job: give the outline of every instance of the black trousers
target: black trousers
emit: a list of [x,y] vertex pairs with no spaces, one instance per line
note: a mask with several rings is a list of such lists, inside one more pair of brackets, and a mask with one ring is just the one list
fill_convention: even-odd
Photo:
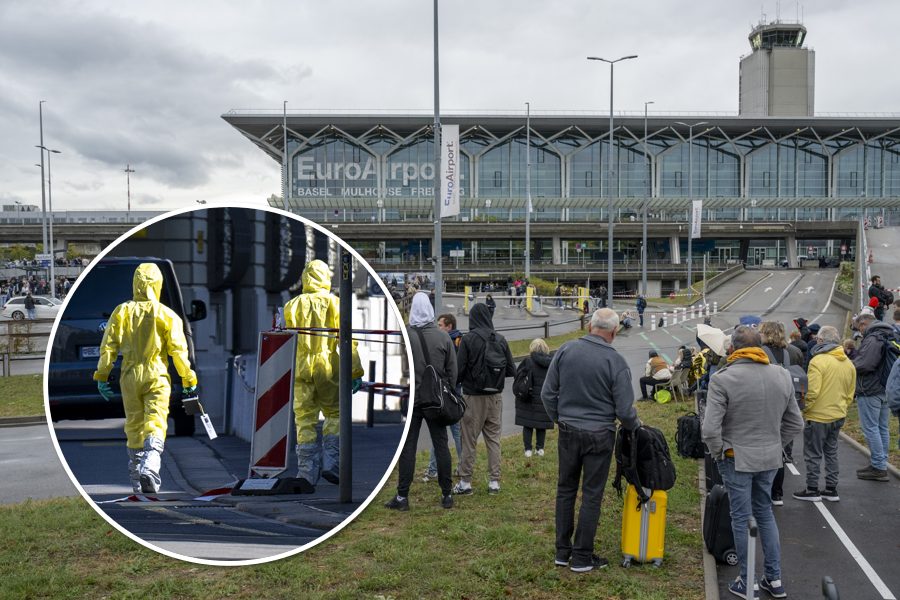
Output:
[[[669,380],[662,380],[656,379],[651,376],[640,377],[639,381],[642,393],[642,398],[651,398],[651,396],[653,389],[656,384],[661,384],[668,383]],[[647,387],[649,386],[650,392],[648,393]]]
[[536,449],[543,449],[546,436],[546,429],[534,428],[523,426],[523,441],[525,450],[532,450],[532,432],[534,432],[535,441],[536,445]]
[[[608,476],[614,445],[615,431],[592,432],[576,429],[561,422],[558,444],[559,468],[556,502],[556,554],[558,558],[570,556],[574,564],[589,564],[594,547],[594,540],[599,520],[603,495]],[[576,528],[574,512],[579,483],[582,490],[582,499]]]
[[[779,468],[773,481],[772,491],[771,492],[772,496],[783,497],[783,491],[784,473],[785,467],[783,466]],[[789,462],[793,462],[792,456],[793,440],[784,447],[784,454]]]
[[438,473],[438,482],[443,495],[450,495],[452,486],[451,460],[446,426],[427,421],[418,409],[414,408],[411,419],[410,429],[399,459],[399,479],[397,491],[398,496],[407,497],[415,473],[416,449],[423,420],[428,428],[434,447]]

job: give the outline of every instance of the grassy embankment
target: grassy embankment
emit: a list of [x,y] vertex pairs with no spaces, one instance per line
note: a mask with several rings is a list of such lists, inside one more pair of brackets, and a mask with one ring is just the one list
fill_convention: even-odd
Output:
[[0,377],[0,417],[12,417],[44,415],[44,408],[41,373],[32,375],[16,375],[8,377]]

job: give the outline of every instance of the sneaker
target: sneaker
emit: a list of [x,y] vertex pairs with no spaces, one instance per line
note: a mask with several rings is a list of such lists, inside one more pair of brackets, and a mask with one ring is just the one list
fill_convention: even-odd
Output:
[[546,454],[545,453],[544,449],[538,449],[536,452],[538,456],[542,457]]
[[782,495],[773,495],[772,498],[772,502],[774,506],[783,506],[784,504]]
[[524,451],[524,455],[527,459],[528,458],[532,457],[532,450],[528,449]]
[[805,501],[816,502],[821,501],[822,497],[817,489],[805,489],[800,491],[794,492],[792,495],[794,499]]
[[496,494],[500,493],[500,486],[499,481],[491,480],[489,483],[488,494]]
[[565,552],[557,551],[554,563],[556,567],[557,566],[564,567],[569,565],[570,556],[570,552]]
[[409,510],[409,505],[408,498],[399,496],[396,496],[384,505],[386,508],[399,511],[404,512]]
[[441,506],[445,509],[449,509],[453,508],[454,503],[452,493],[447,495],[443,495],[441,501]]
[[609,564],[608,559],[592,554],[590,559],[590,563],[586,564],[576,564],[574,561],[570,566],[570,570],[577,573],[589,572],[596,568],[607,568]]
[[759,582],[758,587],[774,598],[786,598],[787,595],[782,584],[781,580],[774,580],[770,581],[764,577]]
[[[733,594],[741,598],[746,598],[747,594],[747,590],[745,582],[739,577],[728,586],[728,590]],[[753,596],[755,600],[759,598],[758,590],[759,586],[758,585],[754,585],[754,592]]]
[[889,480],[886,470],[877,469],[871,466],[867,471],[857,472],[858,479],[884,482],[888,482]]
[[840,499],[838,494],[835,488],[826,488],[819,492],[823,500],[826,500],[832,502],[838,502]]
[[437,473],[435,472],[428,471],[423,474],[421,481],[424,483],[428,483],[429,482],[437,479]]
[[456,484],[452,490],[452,495],[469,495],[473,493],[473,490],[470,484],[467,483],[465,484],[461,481]]

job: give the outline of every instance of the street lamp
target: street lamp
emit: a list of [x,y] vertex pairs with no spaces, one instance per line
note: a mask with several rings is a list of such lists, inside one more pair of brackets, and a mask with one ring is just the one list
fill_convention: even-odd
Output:
[[433,75],[434,99],[434,122],[433,129],[434,151],[434,201],[433,205],[434,233],[434,239],[432,251],[434,258],[434,307],[436,314],[440,314],[442,307],[442,293],[443,295],[441,208],[439,177],[441,162],[440,102],[439,83],[439,13],[438,0],[433,0]]
[[693,127],[704,125],[708,122],[700,122],[689,124],[682,122],[675,122],[675,124],[688,127],[689,131],[688,139],[689,159],[689,203],[688,207],[689,213],[688,252],[688,290],[689,302],[691,302],[693,294],[692,283],[692,237],[694,217],[692,204],[693,198],[693,190],[692,185],[693,179],[692,158],[693,154],[692,149],[692,141],[693,137],[692,133]]
[[[648,292],[647,277],[647,218],[648,220],[647,206],[652,195],[652,177],[650,180],[650,189],[644,202],[642,219],[643,223],[642,230],[642,292],[645,298]],[[647,176],[650,165],[648,155],[648,129],[647,125],[648,115],[648,105],[655,102],[647,100],[644,104],[644,144],[645,176]]]
[[24,225],[24,215],[20,214],[22,213],[22,209],[21,208],[22,204],[20,201],[16,200],[14,201],[17,206],[17,211],[20,215],[21,219],[21,224]]
[[612,155],[613,147],[613,104],[614,64],[620,61],[637,58],[637,55],[629,55],[613,60],[597,57],[587,57],[588,60],[596,60],[608,63],[610,67],[610,110],[609,121],[608,180],[608,232],[607,289],[608,307],[613,309],[613,185],[612,181],[614,174]]
[[44,99],[39,102],[39,115],[40,143],[36,147],[41,148],[40,169],[41,167],[42,197],[42,218],[41,222],[42,232],[42,244],[45,251],[47,247],[47,232],[46,209],[46,197],[44,167],[44,142],[43,135],[42,112],[42,104],[46,102]]
[[289,193],[288,170],[288,143],[286,117],[286,109],[287,101],[283,100],[283,146],[282,169],[282,184],[283,208],[285,211],[289,211],[289,202],[288,197]]
[[527,111],[526,118],[526,192],[527,200],[525,226],[525,276],[526,280],[530,280],[530,216],[532,208],[531,189],[531,180],[530,123],[530,102],[526,102]]
[[[49,213],[49,231],[50,265],[49,273],[51,297],[56,298],[55,281],[55,257],[53,233],[52,196],[52,171],[51,167],[50,154],[61,154],[61,151],[47,148],[41,145],[42,155],[43,157],[43,151],[47,151],[47,194]],[[44,254],[48,253],[46,244],[44,247]]]
[[130,221],[130,174],[135,172],[135,169],[130,168],[130,164],[127,164],[125,170],[127,182],[127,205],[126,222]]

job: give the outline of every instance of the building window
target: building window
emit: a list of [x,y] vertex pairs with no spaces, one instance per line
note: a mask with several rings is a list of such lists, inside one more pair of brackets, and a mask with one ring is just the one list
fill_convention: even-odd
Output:
[[811,165],[813,156],[810,152],[804,152],[804,162]]
[[502,187],[502,171],[498,170],[494,170],[494,187],[498,187],[496,188]]
[[895,152],[890,152],[891,159],[890,162],[894,164],[900,162],[900,154],[899,154]]
[[768,171],[764,171],[762,175],[763,175],[763,187],[767,187],[766,188],[770,187],[770,172]]
[[680,171],[675,171],[674,174],[674,187],[679,188],[677,187],[682,187],[682,172]]
[[850,172],[849,182],[849,186],[852,187],[856,187],[857,185],[857,172]]
[[539,150],[537,154],[537,162],[540,163],[545,163],[546,156],[544,151],[540,150]]
[[632,151],[628,151],[628,158],[627,162],[630,163],[634,163],[636,160],[636,153]]
[[352,146],[351,155],[351,161],[357,163],[361,162],[361,148],[354,146]]
[[593,172],[591,171],[586,171],[585,174],[585,187],[590,189],[593,185]]
[[722,164],[724,164],[725,160],[725,154],[722,152],[716,152],[716,162]]

